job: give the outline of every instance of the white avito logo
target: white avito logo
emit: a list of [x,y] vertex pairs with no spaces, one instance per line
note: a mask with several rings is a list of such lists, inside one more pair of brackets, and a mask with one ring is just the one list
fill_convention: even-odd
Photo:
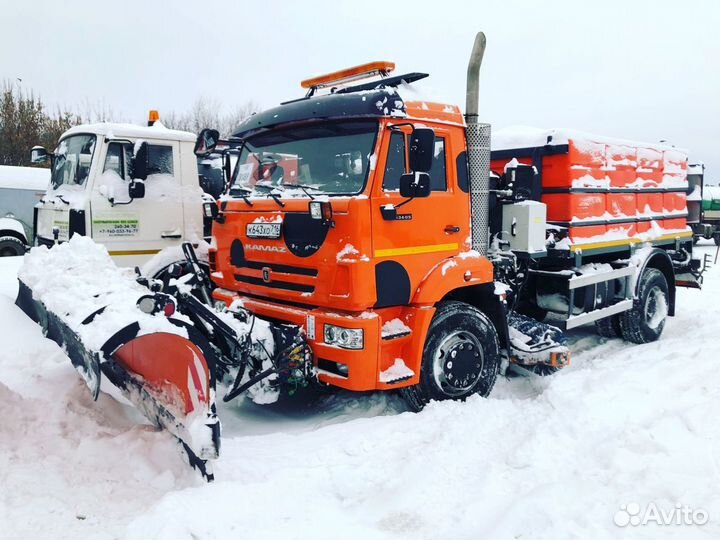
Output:
[[614,514],[614,522],[618,527],[633,526],[642,526],[650,524],[669,526],[667,525],[705,525],[709,520],[709,515],[707,511],[703,509],[693,509],[686,505],[678,504],[669,508],[661,508],[652,501],[643,509],[639,503],[630,503],[626,505],[621,505],[620,510]]

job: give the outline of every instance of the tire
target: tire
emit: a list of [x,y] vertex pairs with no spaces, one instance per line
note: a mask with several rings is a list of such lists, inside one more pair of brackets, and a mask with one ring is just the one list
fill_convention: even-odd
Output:
[[18,256],[23,255],[26,251],[26,245],[19,238],[12,236],[0,237],[0,257],[9,256]]
[[622,337],[622,333],[620,325],[619,315],[615,315],[598,320],[595,323],[596,331],[601,336],[607,338],[615,338]]
[[654,268],[645,268],[638,282],[636,298],[632,309],[619,314],[619,319],[622,336],[626,341],[639,344],[655,341],[659,338],[663,330],[667,316],[669,292],[667,281],[663,273]]
[[466,303],[455,301],[448,301],[440,304],[429,327],[424,349],[419,384],[401,389],[401,394],[413,411],[420,411],[430,400],[463,400],[475,393],[484,397],[488,396],[494,386],[500,366],[500,356],[496,329],[486,315],[476,308]]

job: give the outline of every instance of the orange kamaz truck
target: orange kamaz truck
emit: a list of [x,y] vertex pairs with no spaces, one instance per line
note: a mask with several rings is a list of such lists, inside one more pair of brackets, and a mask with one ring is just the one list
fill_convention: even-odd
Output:
[[[430,401],[489,395],[505,361],[518,370],[549,374],[567,365],[571,357],[562,331],[593,322],[600,333],[640,344],[658,339],[674,310],[676,285],[700,287],[703,263],[692,258],[692,232],[687,225],[687,154],[678,148],[613,139],[565,130],[507,130],[492,145],[490,125],[479,123],[478,84],[486,37],[478,33],[467,70],[467,101],[464,114],[458,106],[408,99],[404,88],[428,76],[423,73],[394,74],[391,62],[376,62],[303,81],[307,95],[250,117],[225,141],[212,128],[201,131],[194,149],[198,157],[222,154],[226,187],[218,201],[204,204],[205,216],[214,220],[206,274],[189,244],[185,244],[185,257],[157,283],[151,275],[138,278],[147,294],[123,294],[146,315],[177,319],[178,332],[167,331],[158,343],[129,325],[108,338],[104,347],[89,351],[81,345],[105,306],[78,326],[51,309],[52,298],[41,295],[35,277],[21,282],[19,304],[63,343],[86,379],[99,386],[100,372],[132,396],[143,390],[142,408],[176,435],[203,468],[219,452],[219,428],[213,399],[216,382],[227,383],[226,401],[247,390],[283,394],[314,383],[356,391],[399,390],[415,411]],[[202,409],[208,439],[198,444],[200,429],[187,427]],[[173,408],[162,397],[174,393],[185,397]],[[162,341],[162,365],[149,361]]]

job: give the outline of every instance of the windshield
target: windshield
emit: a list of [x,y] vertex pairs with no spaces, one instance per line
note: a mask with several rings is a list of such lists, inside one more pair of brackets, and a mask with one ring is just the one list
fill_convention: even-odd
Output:
[[51,179],[52,185],[56,188],[63,184],[83,186],[89,174],[96,141],[95,135],[75,135],[61,140],[54,152],[54,158]]
[[377,121],[344,121],[273,130],[253,136],[245,142],[235,167],[231,192],[240,190],[244,194],[262,195],[272,192],[278,196],[283,196],[282,192],[292,192],[292,196],[304,196],[310,194],[344,195],[360,193],[365,187],[378,128]]

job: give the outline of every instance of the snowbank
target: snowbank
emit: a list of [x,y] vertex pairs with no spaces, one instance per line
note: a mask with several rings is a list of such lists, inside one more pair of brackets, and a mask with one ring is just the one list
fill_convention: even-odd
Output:
[[[63,353],[6,298],[0,297],[0,323],[4,329],[0,360],[0,520],[3,538],[141,538],[145,539],[242,538],[472,539],[559,538],[717,538],[720,534],[720,421],[720,372],[717,367],[720,267],[710,272],[704,291],[678,290],[678,316],[669,320],[660,342],[640,346],[600,338],[590,329],[571,332],[572,366],[549,378],[500,378],[491,398],[433,404],[420,414],[403,413],[399,400],[391,394],[330,396],[312,409],[264,409],[245,401],[220,407],[224,431],[222,456],[215,466],[217,481],[209,486],[184,466],[169,437],[139,423],[134,411],[104,393],[96,405]],[[681,503],[708,511],[710,522],[702,526],[615,526],[613,518],[623,505],[652,503],[668,510]],[[13,280],[10,269],[0,279]]]

